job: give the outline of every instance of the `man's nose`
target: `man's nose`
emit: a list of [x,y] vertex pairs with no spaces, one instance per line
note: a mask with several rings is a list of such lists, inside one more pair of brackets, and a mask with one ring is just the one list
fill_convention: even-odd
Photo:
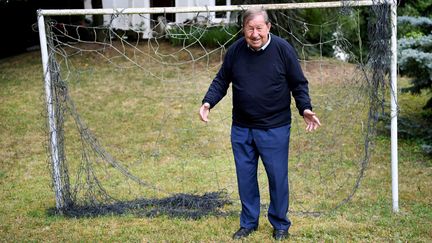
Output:
[[259,33],[258,30],[254,29],[252,33],[252,37],[258,37]]

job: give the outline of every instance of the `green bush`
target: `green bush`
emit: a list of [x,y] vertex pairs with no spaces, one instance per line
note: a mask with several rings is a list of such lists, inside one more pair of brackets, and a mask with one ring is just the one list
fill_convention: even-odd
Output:
[[217,47],[222,45],[226,46],[232,44],[237,38],[237,34],[239,31],[239,27],[235,25],[212,26],[210,27],[203,25],[189,25],[191,26],[174,27],[168,31],[168,37],[171,44],[175,46],[200,45],[207,47]]
[[[419,94],[423,90],[430,91],[432,87],[432,19],[421,17],[415,17],[403,16],[398,19],[398,24],[403,24],[407,23],[412,26],[421,26],[426,32],[416,32],[400,33],[406,37],[398,39],[398,62],[400,70],[400,75],[411,77],[411,86],[402,90],[403,91]],[[428,109],[432,109],[432,97],[427,102],[424,108]]]
[[[398,56],[399,74],[410,78],[410,86],[401,89],[402,92],[408,92],[420,95],[423,93],[427,98],[426,104],[423,106],[424,110],[422,116],[426,121],[430,120],[432,112],[432,99],[431,95],[432,87],[432,19],[424,17],[404,16],[398,17],[398,26],[404,26],[399,33],[403,37],[398,39]],[[424,126],[407,126],[401,130],[411,137],[418,138],[422,141],[422,149],[427,154],[432,155],[432,133],[430,127],[430,122],[426,122]],[[416,123],[416,120],[411,123]]]

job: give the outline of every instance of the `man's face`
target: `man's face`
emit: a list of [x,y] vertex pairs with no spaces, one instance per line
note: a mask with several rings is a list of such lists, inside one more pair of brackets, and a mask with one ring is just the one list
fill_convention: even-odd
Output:
[[264,16],[261,15],[257,15],[251,19],[244,25],[243,29],[246,42],[248,43],[250,47],[256,50],[260,49],[263,45],[265,45],[268,40],[268,36],[270,29],[271,25],[270,23],[266,24],[265,21]]

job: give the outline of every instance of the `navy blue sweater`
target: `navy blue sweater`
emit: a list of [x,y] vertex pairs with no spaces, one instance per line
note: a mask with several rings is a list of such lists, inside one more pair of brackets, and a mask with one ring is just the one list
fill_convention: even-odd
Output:
[[227,51],[222,66],[210,86],[202,102],[208,102],[212,108],[225,96],[229,87],[232,82],[233,102],[233,124],[242,127],[267,129],[286,125],[291,123],[291,112],[290,108],[291,100],[291,93],[294,98],[297,108],[302,116],[305,109],[312,109],[308,89],[308,82],[302,71],[294,49],[287,41],[272,34],[270,43],[265,50],[255,51],[249,48],[244,38],[241,38],[231,45]]

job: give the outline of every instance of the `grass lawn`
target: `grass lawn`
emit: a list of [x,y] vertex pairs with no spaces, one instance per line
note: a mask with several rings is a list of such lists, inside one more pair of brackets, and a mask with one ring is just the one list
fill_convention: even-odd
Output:
[[[125,164],[131,172],[167,192],[188,192],[195,193],[225,189],[236,203],[223,209],[236,212],[224,217],[208,216],[195,220],[164,216],[140,217],[132,214],[73,218],[50,214],[49,210],[56,206],[48,160],[45,106],[40,53],[36,51],[0,60],[0,240],[5,241],[164,241],[181,242],[188,241],[221,242],[230,241],[239,224],[236,182],[229,141],[230,111],[231,107],[229,95],[211,112],[210,123],[206,125],[200,122],[197,113],[202,97],[218,67],[220,53],[212,54],[217,58],[201,59],[193,53],[178,53],[180,60],[196,60],[179,66],[158,65],[148,56],[141,57],[141,68],[129,67],[125,60],[110,59],[116,66],[107,66],[98,55],[77,55],[70,57],[72,73],[62,72],[68,77],[69,91],[80,115],[104,148]],[[293,123],[290,168],[292,206],[290,240],[296,242],[303,241],[432,242],[432,159],[423,155],[418,142],[414,140],[399,140],[399,173],[400,213],[393,213],[391,199],[390,140],[388,136],[380,135],[373,140],[371,157],[364,177],[352,200],[337,210],[316,217],[295,212],[314,210],[329,211],[351,192],[359,170],[358,163],[363,157],[365,123],[353,121],[354,115],[362,122],[367,112],[358,95],[349,93],[354,84],[346,84],[344,78],[353,70],[352,66],[331,60],[312,60],[303,66],[311,85],[311,96],[324,126],[317,133],[304,135],[302,122],[293,107],[295,119]],[[154,190],[140,187],[125,179],[109,166],[95,163],[108,190],[117,197],[127,199],[142,195],[159,196]],[[75,174],[80,164],[81,148],[73,119],[69,116],[65,121],[66,148],[71,174]],[[425,97],[404,94],[400,96],[400,113],[408,116],[421,110]],[[253,242],[271,242],[271,227],[263,211],[258,232],[247,239]],[[266,180],[261,166],[260,179],[263,202],[267,203]],[[158,61],[168,61],[179,57],[158,55]],[[71,176],[71,182],[75,183],[79,180]]]

